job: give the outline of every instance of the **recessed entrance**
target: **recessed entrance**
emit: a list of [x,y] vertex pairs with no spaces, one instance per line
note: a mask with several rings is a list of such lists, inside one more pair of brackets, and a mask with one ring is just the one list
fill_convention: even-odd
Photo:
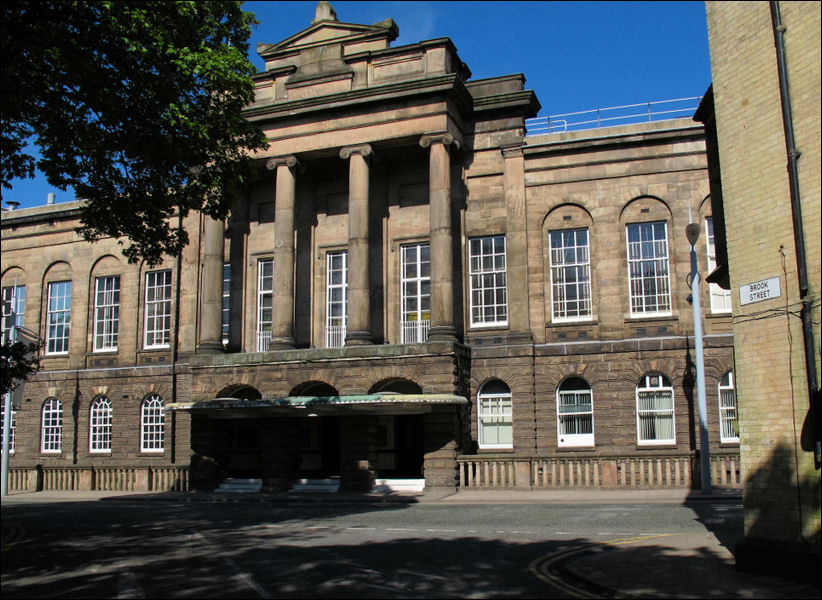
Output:
[[298,419],[300,432],[300,476],[304,478],[328,478],[340,475],[340,417],[306,417]]
[[423,478],[423,415],[415,415],[382,415],[377,417],[378,469],[378,477],[383,478]]

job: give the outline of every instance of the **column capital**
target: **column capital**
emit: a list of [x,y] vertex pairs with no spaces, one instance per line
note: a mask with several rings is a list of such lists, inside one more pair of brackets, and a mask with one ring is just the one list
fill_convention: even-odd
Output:
[[421,137],[419,143],[422,148],[428,148],[435,143],[440,143],[446,146],[453,146],[455,150],[460,150],[460,142],[452,134],[445,132],[447,133],[427,134]]
[[283,165],[287,166],[290,168],[294,168],[300,164],[296,156],[292,155],[287,155],[285,156],[275,157],[268,160],[265,167],[269,170],[275,170],[278,166]]
[[370,144],[363,144],[359,145],[356,145],[344,147],[341,149],[339,154],[341,159],[347,160],[350,156],[354,154],[358,154],[365,158],[373,154],[373,150]]

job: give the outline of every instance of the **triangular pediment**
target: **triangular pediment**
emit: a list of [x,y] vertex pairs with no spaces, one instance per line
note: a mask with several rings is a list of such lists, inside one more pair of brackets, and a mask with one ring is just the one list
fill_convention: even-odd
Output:
[[286,54],[324,45],[337,44],[343,43],[348,44],[363,41],[373,41],[384,37],[386,48],[388,43],[398,36],[398,28],[391,18],[373,25],[366,25],[347,23],[336,21],[321,21],[302,31],[276,44],[259,44],[256,51],[263,59],[268,60],[282,54]]

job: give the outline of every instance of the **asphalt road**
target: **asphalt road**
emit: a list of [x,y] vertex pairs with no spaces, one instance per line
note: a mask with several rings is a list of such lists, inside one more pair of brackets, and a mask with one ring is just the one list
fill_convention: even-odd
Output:
[[232,500],[162,501],[122,498],[85,502],[5,504],[2,511],[2,595],[5,600],[16,598],[403,598],[457,597],[462,598],[569,597],[567,590],[541,578],[532,566],[571,548],[633,536],[712,531],[721,540],[741,536],[742,512],[738,501],[705,502],[696,507],[671,504],[650,505],[612,504],[502,504],[456,505],[430,504],[255,501],[251,498]]

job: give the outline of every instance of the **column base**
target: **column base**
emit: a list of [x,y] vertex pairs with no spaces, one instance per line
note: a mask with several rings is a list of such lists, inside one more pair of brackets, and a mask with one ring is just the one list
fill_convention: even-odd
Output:
[[198,354],[211,354],[224,353],[224,349],[221,342],[203,342],[198,345],[196,350]]
[[293,338],[283,337],[276,337],[271,340],[269,347],[269,350],[287,350],[295,348],[295,343]]
[[372,345],[373,343],[370,331],[347,331],[345,339],[345,346],[354,345]]
[[431,326],[428,333],[428,341],[457,341],[457,336],[456,329],[452,326],[446,325],[444,326]]

